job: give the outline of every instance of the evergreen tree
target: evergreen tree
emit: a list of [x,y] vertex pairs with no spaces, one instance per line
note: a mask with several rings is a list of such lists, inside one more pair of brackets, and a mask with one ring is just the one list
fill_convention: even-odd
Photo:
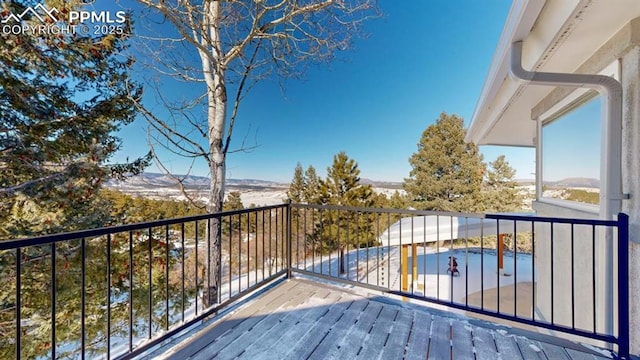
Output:
[[[123,55],[128,34],[86,35],[63,33],[44,33],[24,31],[17,34],[4,32],[0,36],[0,183],[0,239],[12,238],[101,226],[108,215],[107,206],[96,197],[99,188],[106,179],[128,173],[139,173],[149,160],[148,156],[128,164],[107,165],[111,156],[119,149],[120,141],[113,133],[134,119],[136,112],[131,96],[140,97],[140,89],[129,78],[128,74],[132,61]],[[82,1],[51,1],[45,5],[57,8],[60,22],[67,22],[69,10],[78,9]],[[11,1],[1,3],[2,19],[8,14],[22,14],[32,1]],[[42,25],[39,19],[27,15],[22,20],[22,25]]]
[[287,192],[288,199],[295,203],[301,203],[307,200],[305,198],[305,193],[306,183],[304,175],[304,171],[301,164],[298,162],[294,171],[294,176],[290,184],[289,188]]
[[303,193],[303,198],[306,203],[311,204],[319,203],[320,199],[320,179],[314,167],[310,165],[305,172],[304,179],[306,184],[305,189]]
[[514,180],[516,171],[510,166],[504,155],[500,155],[495,161],[490,162],[483,188],[483,203],[484,207],[483,211],[490,212],[506,212],[519,210],[522,206],[522,197],[516,188],[517,184]]
[[[344,256],[345,248],[350,246],[357,247],[372,245],[373,237],[371,219],[365,214],[359,214],[349,211],[330,210],[325,212],[314,234],[314,239],[318,242],[319,248],[328,251],[339,250],[340,274],[345,273],[345,260]],[[320,200],[322,204],[348,206],[369,207],[373,205],[373,194],[371,186],[360,184],[360,171],[357,164],[353,159],[349,159],[345,152],[339,152],[334,158],[332,166],[327,169],[327,179],[320,181]]]
[[[126,164],[110,164],[110,159],[120,146],[120,141],[113,133],[133,120],[136,114],[134,103],[130,98],[141,96],[140,89],[128,76],[132,61],[125,56],[127,34],[87,34],[23,30],[18,33],[0,32],[0,225],[0,240],[102,226],[110,222],[109,202],[98,195],[100,187],[107,179],[141,171],[150,158],[145,157]],[[23,295],[21,306],[22,316],[30,322],[22,328],[21,356],[25,358],[46,358],[51,348],[51,338],[47,336],[51,323],[51,279],[49,275],[52,261],[57,265],[56,283],[58,356],[64,358],[77,356],[73,347],[79,337],[81,247],[79,240],[57,243],[54,258],[50,246],[22,248],[22,281],[20,290]],[[87,239],[86,248],[87,258],[93,259],[86,273],[86,335],[88,357],[97,352],[104,352],[104,327],[106,316],[103,291],[106,287],[106,237]],[[0,358],[14,358],[16,345],[14,313],[16,288],[15,255],[7,250],[0,254],[0,276],[7,284],[0,293]],[[11,20],[11,26],[38,28],[44,26],[67,25],[70,10],[80,10],[83,2],[79,0],[48,0],[43,5],[49,9],[56,8],[59,24],[45,16],[46,24],[26,9],[38,2],[25,0],[0,2],[0,20],[8,19],[9,14],[24,14],[17,23]],[[115,293],[129,287],[117,273],[126,267],[125,252],[116,251],[122,234],[111,237],[113,268],[112,288]],[[144,247],[153,239],[140,237],[133,257],[144,254]],[[126,316],[114,310],[111,320],[114,324],[123,322]],[[161,254],[169,250],[153,240],[154,250]],[[145,275],[137,272],[134,283],[142,284]],[[142,296],[143,289],[139,286],[133,290],[135,296]],[[154,287],[164,282],[161,275],[154,279]],[[114,329],[112,334],[124,336],[124,329]],[[133,312],[139,315],[143,310],[137,305]],[[161,267],[159,263],[149,265]]]
[[389,198],[388,203],[389,207],[395,209],[406,209],[410,207],[410,202],[406,195],[405,194],[401,194],[399,191],[395,191],[391,197]]
[[327,167],[327,179],[320,182],[320,197],[323,204],[339,205],[346,206],[371,206],[372,189],[370,185],[364,185],[360,184],[360,171],[357,164],[353,159],[349,159],[345,152],[341,152],[334,156],[332,167]]
[[228,195],[223,205],[223,211],[243,210],[244,206],[241,199],[241,193],[237,191],[233,191],[228,194]]
[[418,144],[418,151],[411,156],[409,160],[412,167],[409,178],[405,179],[404,188],[418,209],[431,210],[472,212],[480,209],[480,194],[484,172],[484,165],[476,145],[464,142],[465,130],[463,126],[463,119],[455,115],[449,115],[443,112],[435,123],[427,127]]

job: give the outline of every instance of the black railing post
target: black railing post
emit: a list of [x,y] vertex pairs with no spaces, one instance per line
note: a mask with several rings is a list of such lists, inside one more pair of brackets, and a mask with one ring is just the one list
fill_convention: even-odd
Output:
[[22,258],[21,249],[19,246],[16,250],[16,256],[15,254],[16,262],[16,316],[15,314],[16,322],[16,328],[15,353],[15,359],[17,360],[21,359],[21,336],[22,332],[21,325],[21,286]]
[[57,297],[56,290],[57,286],[56,279],[56,242],[51,243],[51,292],[50,296],[51,300],[51,358],[56,360],[56,307]]
[[292,278],[292,200],[288,198],[286,207],[287,211],[286,225],[287,229],[286,231],[287,257],[287,277],[288,279]]
[[[222,303],[222,242],[223,236],[222,223],[223,219],[220,215],[217,222],[218,230],[218,243],[217,256],[218,254],[217,263],[217,275],[216,286],[217,300],[219,304]],[[229,273],[229,277],[231,280],[231,267],[230,265]],[[229,248],[229,257],[231,254],[231,245]],[[231,296],[231,290],[228,295]],[[229,235],[230,240],[232,235]],[[229,217],[229,218],[231,222],[231,217]]]
[[629,248],[629,216],[621,212],[618,216],[618,307],[618,339],[619,345],[618,354],[620,358],[629,359],[630,348],[629,329]]

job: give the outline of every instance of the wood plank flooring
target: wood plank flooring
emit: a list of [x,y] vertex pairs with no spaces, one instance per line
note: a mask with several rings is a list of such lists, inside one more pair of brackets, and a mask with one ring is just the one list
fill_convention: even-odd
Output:
[[301,279],[293,279],[280,284],[223,317],[172,349],[149,356],[167,359],[382,359],[556,359],[605,359],[586,349],[571,349],[510,334],[502,330],[492,330],[478,326],[462,319],[434,314],[427,308],[407,305],[397,300],[375,295],[360,294],[327,284]]

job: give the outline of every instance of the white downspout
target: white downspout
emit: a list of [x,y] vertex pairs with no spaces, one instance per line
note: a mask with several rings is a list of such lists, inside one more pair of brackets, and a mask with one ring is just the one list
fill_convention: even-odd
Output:
[[517,80],[533,84],[589,88],[597,89],[604,98],[604,107],[603,111],[606,121],[602,136],[602,144],[605,154],[601,157],[600,172],[600,181],[604,183],[600,197],[601,208],[599,217],[610,220],[621,211],[623,195],[621,181],[622,105],[622,86],[617,80],[609,76],[594,74],[583,74],[536,72],[528,71],[522,68],[522,53],[523,41],[513,42],[511,47],[510,76]]
[[[522,66],[522,53],[523,41],[512,43],[510,54],[510,76],[517,80],[533,84],[589,88],[597,89],[604,98],[604,107],[603,112],[606,122],[605,126],[602,130],[602,137],[603,155],[600,162],[600,182],[604,181],[604,186],[601,185],[600,203],[600,217],[609,221],[621,211],[623,195],[621,181],[622,107],[622,86],[617,80],[611,77],[597,74],[583,74],[561,73],[535,72],[525,70]],[[605,292],[604,296],[605,308],[611,314],[614,307],[613,294],[613,243],[614,239],[612,231],[606,230],[604,249],[605,274],[604,278]],[[613,334],[614,324],[613,317],[607,317],[605,325],[607,333]]]

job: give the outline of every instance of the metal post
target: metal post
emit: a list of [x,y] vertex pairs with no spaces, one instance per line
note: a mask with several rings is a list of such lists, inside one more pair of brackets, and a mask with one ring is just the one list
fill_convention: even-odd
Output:
[[629,251],[628,247],[629,243],[629,216],[621,212],[618,216],[618,293],[618,341],[619,345],[618,354],[620,358],[629,359],[630,348],[629,324]]
[[504,238],[505,234],[501,232],[498,236],[498,244],[497,248],[498,252],[498,260],[497,258],[498,264],[498,270],[501,276],[503,274],[504,268]]
[[404,245],[405,244],[401,245],[401,260],[402,266],[401,283],[403,293],[408,291],[408,244]]
[[22,295],[21,292],[21,288],[22,256],[21,247],[16,248],[16,253],[15,257],[16,261],[16,312],[15,316],[16,320],[15,359],[18,360],[21,358],[21,344],[22,346],[21,337],[22,332],[21,325],[21,299]]
[[412,292],[415,292],[417,289],[418,270],[417,269],[417,244],[413,243],[412,244]]
[[287,278],[290,279],[292,278],[292,203],[291,199],[288,199],[286,204],[287,214],[286,222],[287,230],[286,240],[287,246]]

